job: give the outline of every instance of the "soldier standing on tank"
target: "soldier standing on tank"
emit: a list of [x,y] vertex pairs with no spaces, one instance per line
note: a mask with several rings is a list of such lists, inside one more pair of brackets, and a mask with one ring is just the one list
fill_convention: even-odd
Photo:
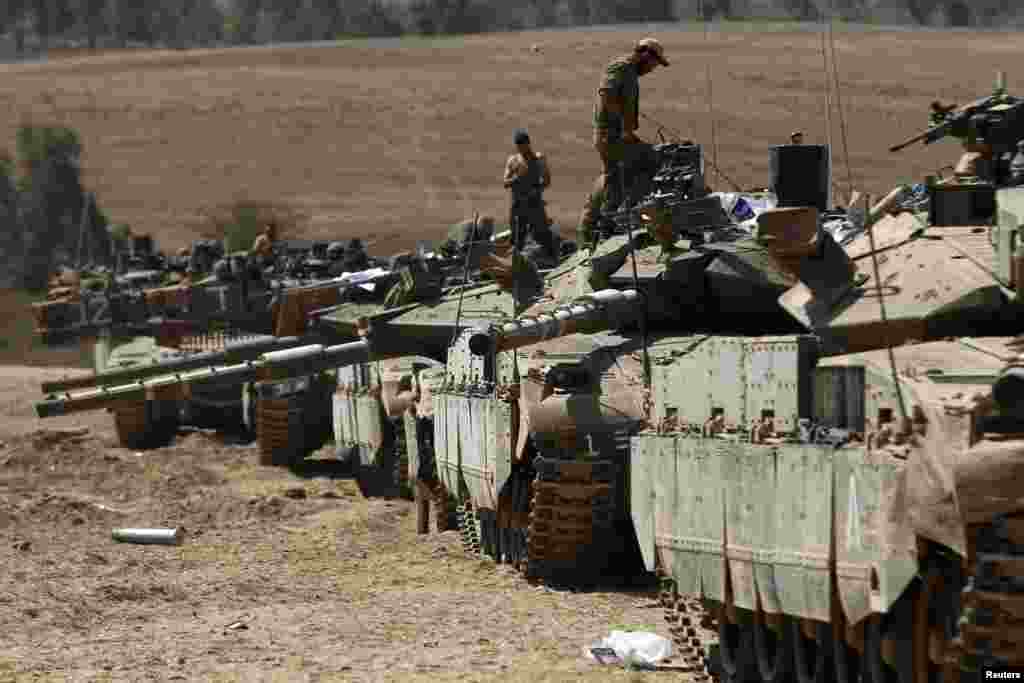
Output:
[[509,189],[511,194],[510,227],[516,237],[517,247],[522,250],[527,233],[553,257],[557,260],[558,256],[555,238],[549,227],[550,223],[546,214],[543,193],[550,185],[550,172],[544,155],[534,152],[527,132],[523,130],[516,130],[513,140],[518,152],[509,157],[506,164],[503,182],[505,188]]
[[988,119],[983,115],[974,115],[968,121],[967,137],[962,141],[964,151],[954,169],[954,180],[963,180],[975,178],[990,182],[995,180],[993,149],[986,139],[988,131]]
[[607,66],[599,89],[594,114],[594,143],[602,162],[606,186],[605,210],[614,210],[625,200],[624,189],[631,184],[633,172],[643,166],[651,166],[654,155],[652,146],[637,137],[639,113],[639,78],[652,72],[659,66],[668,66],[662,45],[655,38],[644,38],[635,45],[631,54],[613,61]]
[[794,131],[790,136],[790,144],[795,146],[804,145],[804,136],[802,131]]

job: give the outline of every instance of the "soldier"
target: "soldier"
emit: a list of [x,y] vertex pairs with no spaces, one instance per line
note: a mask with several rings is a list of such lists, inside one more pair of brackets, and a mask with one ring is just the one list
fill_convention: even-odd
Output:
[[977,178],[986,181],[994,180],[994,168],[993,149],[986,139],[988,131],[988,121],[984,115],[973,115],[968,122],[968,133],[962,144],[964,151],[954,169],[954,179],[961,179]]
[[253,244],[251,252],[252,256],[259,260],[262,266],[272,259],[273,255],[273,245],[276,238],[276,225],[272,222],[268,222],[265,226],[263,231],[256,239]]
[[790,137],[790,145],[804,145],[804,137],[802,131],[794,131]]
[[598,91],[599,96],[594,113],[594,143],[603,164],[606,186],[605,210],[615,209],[625,200],[624,189],[631,184],[633,173],[654,169],[653,147],[637,137],[639,110],[639,77],[651,73],[656,67],[669,65],[660,42],[653,38],[645,38],[636,43],[631,54],[613,61],[606,68],[604,77]]
[[557,260],[558,255],[555,236],[549,228],[550,222],[546,213],[543,192],[551,185],[550,173],[545,156],[533,151],[528,133],[523,130],[516,130],[513,140],[518,152],[508,158],[504,174],[503,184],[511,193],[510,227],[517,239],[517,246],[521,251],[528,233],[551,256]]

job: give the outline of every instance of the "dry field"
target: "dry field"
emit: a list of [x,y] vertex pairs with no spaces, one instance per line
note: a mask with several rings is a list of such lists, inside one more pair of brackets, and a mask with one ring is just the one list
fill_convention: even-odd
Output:
[[[511,570],[463,553],[457,532],[416,536],[411,503],[399,499],[363,498],[356,484],[328,462],[313,462],[301,472],[257,466],[254,446],[227,443],[201,432],[184,435],[170,448],[142,453],[118,448],[105,413],[47,421],[46,428],[89,427],[84,438],[51,439],[39,433],[29,405],[41,379],[60,377],[60,371],[0,366],[0,634],[0,681],[47,683],[173,681],[266,682],[405,681],[680,681],[673,673],[636,673],[598,668],[582,658],[582,648],[618,628],[665,631],[660,608],[651,608],[651,593],[608,592],[571,593],[530,586]],[[188,531],[179,547],[120,545],[111,539],[111,529],[126,526],[180,526]]]
[[[599,168],[589,137],[593,96],[604,62],[626,50],[644,29],[523,33],[433,40],[411,39],[353,42],[337,46],[110,53],[92,57],[71,56],[46,63],[0,66],[0,145],[12,146],[18,123],[60,123],[78,128],[84,139],[87,181],[112,219],[152,233],[167,247],[178,247],[195,236],[194,223],[201,210],[240,197],[293,202],[311,215],[305,234],[321,238],[361,236],[372,242],[371,252],[387,253],[440,237],[447,226],[478,211],[504,215],[507,202],[499,181],[514,128],[526,126],[554,169],[549,205],[562,230],[572,235],[585,194]],[[825,92],[820,32],[763,30],[756,25],[718,25],[708,36],[690,26],[658,31],[673,65],[643,79],[642,111],[712,148],[712,119],[723,172],[747,188],[768,183],[768,146],[785,141],[791,130],[801,128],[814,143],[825,139]],[[898,182],[917,179],[956,158],[957,148],[950,142],[890,155],[887,146],[925,126],[931,99],[963,101],[988,91],[998,68],[1010,71],[1021,46],[1021,34],[849,29],[837,28],[835,41],[854,183],[878,194]],[[842,150],[837,148],[837,181],[847,186]],[[714,117],[709,111],[707,68],[711,65]],[[640,132],[654,140],[656,131],[645,121]]]

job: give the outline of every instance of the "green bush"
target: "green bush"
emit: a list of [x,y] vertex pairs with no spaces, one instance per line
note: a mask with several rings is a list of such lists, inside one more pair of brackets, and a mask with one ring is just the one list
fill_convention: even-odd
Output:
[[78,133],[72,129],[60,126],[43,126],[21,125],[16,134],[18,161],[22,170],[18,184],[21,191],[27,190],[31,183],[32,171],[42,162],[49,159],[63,159],[75,162],[79,160],[81,152],[81,143]]

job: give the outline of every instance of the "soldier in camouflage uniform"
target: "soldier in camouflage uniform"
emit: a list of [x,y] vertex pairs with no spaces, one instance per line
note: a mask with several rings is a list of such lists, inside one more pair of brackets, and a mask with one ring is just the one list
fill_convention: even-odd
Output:
[[546,213],[543,193],[551,183],[550,173],[545,156],[533,151],[528,134],[523,130],[516,130],[513,140],[518,152],[509,157],[506,164],[503,181],[504,187],[511,191],[510,227],[516,236],[518,249],[522,250],[527,235],[531,235],[536,242],[557,262],[558,256],[557,240],[549,227],[550,222]]
[[615,60],[608,65],[598,91],[599,96],[594,113],[594,143],[603,164],[606,187],[605,210],[615,209],[625,200],[623,189],[631,186],[634,173],[653,169],[656,164],[652,146],[637,137],[639,110],[639,78],[652,72],[656,67],[669,65],[660,42],[652,38],[639,40],[631,54]]

